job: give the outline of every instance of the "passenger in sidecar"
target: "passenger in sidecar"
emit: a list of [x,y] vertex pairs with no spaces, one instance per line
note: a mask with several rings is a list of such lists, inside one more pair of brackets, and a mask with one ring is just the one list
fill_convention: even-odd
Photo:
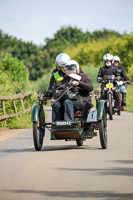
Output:
[[[83,111],[85,106],[90,100],[90,93],[93,89],[93,87],[91,81],[86,74],[82,73],[79,73],[79,67],[78,63],[73,60],[70,60],[66,65],[66,75],[63,79],[63,80],[55,84],[55,88],[54,89],[55,93],[54,98],[57,100],[53,103],[52,108],[52,122],[55,122],[61,120],[70,121],[74,121],[74,113],[77,111],[81,110]],[[90,109],[92,106],[91,101],[88,105]]]

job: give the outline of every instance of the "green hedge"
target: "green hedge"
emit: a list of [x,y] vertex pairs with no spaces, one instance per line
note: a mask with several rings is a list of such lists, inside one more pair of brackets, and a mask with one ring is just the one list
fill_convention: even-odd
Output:
[[[19,93],[23,93],[30,90],[32,88],[28,79],[29,78],[29,74],[27,69],[23,62],[18,60],[17,58],[13,58],[10,54],[5,54],[7,55],[1,55],[0,62],[0,72],[1,76],[0,81],[0,96],[11,96]],[[20,118],[18,117],[19,118],[9,119],[4,120],[6,121],[1,121],[0,123],[0,127],[5,126],[7,126],[12,128],[14,127],[15,129],[17,126],[17,120]],[[6,114],[10,114],[14,113],[14,109],[12,103],[12,101],[5,101],[5,105],[6,111],[5,109]],[[26,98],[24,100],[24,105],[25,109],[29,108],[29,104],[31,106],[33,105],[34,95],[30,96],[32,97]],[[23,114],[23,116],[27,116],[29,114],[24,115],[21,104],[21,102],[19,99],[15,101],[18,112],[22,112]],[[18,122],[18,128],[19,128],[23,127],[23,123],[25,123],[29,124],[31,120],[30,119],[30,113],[29,115],[29,120],[27,120],[27,117],[24,117],[24,121],[26,121],[22,123]],[[0,116],[3,115],[2,108],[0,105]],[[13,124],[15,124],[15,127],[14,126]],[[15,121],[16,123],[13,122]]]

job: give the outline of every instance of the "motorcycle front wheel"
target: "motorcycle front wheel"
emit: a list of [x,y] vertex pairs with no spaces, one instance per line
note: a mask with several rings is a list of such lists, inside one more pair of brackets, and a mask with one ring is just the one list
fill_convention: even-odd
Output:
[[113,116],[112,107],[112,95],[113,94],[109,93],[109,98],[108,96],[109,100],[109,119],[112,120],[113,120]]
[[33,122],[33,136],[34,146],[36,151],[40,151],[42,149],[44,134],[45,136],[45,128],[43,128],[43,124],[45,121],[45,117],[43,109],[39,109],[38,116],[38,120],[37,122]]

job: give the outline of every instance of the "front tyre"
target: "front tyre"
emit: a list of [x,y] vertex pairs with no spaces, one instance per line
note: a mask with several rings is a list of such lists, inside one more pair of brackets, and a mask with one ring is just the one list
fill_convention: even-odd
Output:
[[38,120],[37,122],[33,122],[33,136],[34,146],[36,150],[36,151],[40,151],[42,148],[43,142],[43,138],[45,134],[45,129],[43,128],[43,124],[45,121],[45,117],[43,109],[41,110],[39,110],[38,115]]
[[121,115],[121,113],[120,108],[117,112],[117,115]]
[[112,120],[113,120],[113,116],[112,107],[112,95],[113,94],[109,93],[109,119]]
[[107,147],[107,115],[104,107],[102,118],[99,124],[99,129],[100,141],[102,149],[106,149]]

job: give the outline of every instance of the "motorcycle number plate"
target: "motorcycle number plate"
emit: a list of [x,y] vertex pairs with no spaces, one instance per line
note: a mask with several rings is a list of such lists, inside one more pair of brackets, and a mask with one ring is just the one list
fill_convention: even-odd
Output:
[[109,88],[113,88],[113,84],[111,83],[105,85],[107,86],[105,87]]
[[56,121],[56,125],[60,126],[65,125],[71,125],[73,123],[70,121]]

